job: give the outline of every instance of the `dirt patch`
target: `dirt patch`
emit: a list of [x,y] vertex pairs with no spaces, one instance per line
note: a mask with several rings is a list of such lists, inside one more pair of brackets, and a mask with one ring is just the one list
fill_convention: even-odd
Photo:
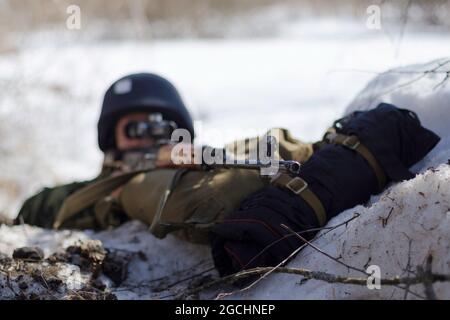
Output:
[[68,247],[63,251],[54,253],[45,259],[42,249],[35,247],[23,247],[15,250],[12,258],[0,252],[0,299],[58,299],[81,300],[108,300],[117,298],[102,279],[106,277],[111,279],[114,284],[118,286],[125,280],[128,274],[128,264],[135,254],[125,251],[105,249],[100,241],[94,240],[80,241]]

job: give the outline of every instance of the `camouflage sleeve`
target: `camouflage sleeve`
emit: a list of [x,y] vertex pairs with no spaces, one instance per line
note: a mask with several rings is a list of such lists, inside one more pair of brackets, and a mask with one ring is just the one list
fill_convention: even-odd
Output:
[[16,219],[16,223],[21,223],[22,221],[27,224],[34,225],[45,228],[52,228],[52,226],[58,211],[65,199],[72,193],[88,184],[90,182],[77,182],[53,188],[45,188],[37,194],[31,197],[25,201]]

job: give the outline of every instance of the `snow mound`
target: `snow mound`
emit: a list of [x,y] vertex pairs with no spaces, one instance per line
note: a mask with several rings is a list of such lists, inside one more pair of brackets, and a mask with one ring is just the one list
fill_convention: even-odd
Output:
[[423,125],[438,134],[441,138],[440,142],[423,161],[411,168],[416,172],[433,165],[437,165],[441,163],[446,163],[450,157],[450,131],[448,126],[450,122],[450,58],[443,58],[425,64],[408,66],[387,71],[381,74],[371,81],[367,86],[354,100],[349,106],[346,111],[346,114],[356,110],[365,110],[370,109],[376,106],[381,102],[389,102],[401,108],[409,109],[417,113]]

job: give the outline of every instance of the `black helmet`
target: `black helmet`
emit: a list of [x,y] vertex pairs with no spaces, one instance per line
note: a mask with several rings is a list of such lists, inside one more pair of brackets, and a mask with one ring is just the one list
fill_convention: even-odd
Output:
[[162,77],[154,74],[144,73],[127,75],[118,80],[109,87],[105,94],[103,102],[102,109],[98,123],[98,141],[100,149],[104,152],[115,148],[116,146],[114,129],[117,122],[120,117],[126,114],[134,112],[143,112],[160,113],[165,120],[171,120],[175,122],[179,128],[187,129],[190,133],[192,138],[194,137],[194,131],[192,119],[177,90],[169,81]]

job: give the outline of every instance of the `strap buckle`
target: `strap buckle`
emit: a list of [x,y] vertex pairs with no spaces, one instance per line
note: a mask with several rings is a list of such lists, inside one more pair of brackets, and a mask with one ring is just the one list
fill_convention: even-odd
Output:
[[353,150],[357,149],[360,144],[360,142],[357,136],[353,135],[354,136],[347,136],[342,143],[344,146],[349,148]]
[[285,187],[292,191],[292,192],[296,194],[300,194],[302,192],[308,187],[308,183],[306,181],[299,177],[296,177],[287,183]]

